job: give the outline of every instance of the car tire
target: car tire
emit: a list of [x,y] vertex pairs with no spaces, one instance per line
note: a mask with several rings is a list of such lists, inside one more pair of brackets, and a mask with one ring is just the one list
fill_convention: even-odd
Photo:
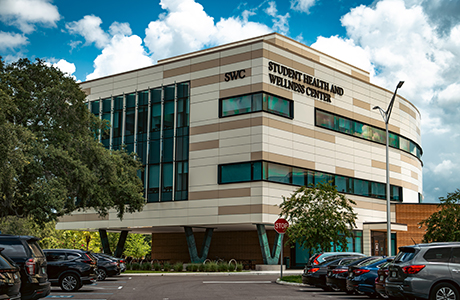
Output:
[[107,273],[104,268],[103,270],[101,267],[101,269],[97,269],[96,273],[97,277],[97,281],[103,281],[105,280],[107,276]]
[[72,292],[76,291],[81,288],[81,284],[79,276],[76,275],[71,273],[68,273],[63,275],[60,281],[60,286],[63,291]]
[[459,293],[455,287],[452,284],[448,283],[440,283],[436,285],[433,287],[430,297],[431,300],[439,300],[443,299],[450,300],[459,300]]

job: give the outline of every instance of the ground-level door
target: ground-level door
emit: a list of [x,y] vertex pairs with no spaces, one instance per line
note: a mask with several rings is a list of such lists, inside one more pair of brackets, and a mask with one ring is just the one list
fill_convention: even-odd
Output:
[[[381,231],[371,231],[371,255],[387,255],[387,232]],[[397,255],[396,242],[396,233],[392,233],[391,235],[392,241],[391,240],[392,246],[392,251],[393,255]]]

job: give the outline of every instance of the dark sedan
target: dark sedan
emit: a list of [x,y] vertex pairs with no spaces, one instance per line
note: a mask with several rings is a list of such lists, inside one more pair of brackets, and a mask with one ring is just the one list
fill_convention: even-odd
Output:
[[0,294],[0,299],[9,299],[14,300],[21,299],[21,295],[20,290],[21,286],[20,271],[19,267],[10,259],[6,256],[1,253],[4,248],[0,248]]
[[120,274],[121,270],[119,264],[117,260],[106,257],[96,253],[92,253],[97,259],[97,269],[96,273],[98,282],[106,279],[106,277],[110,277],[115,276]]
[[302,276],[303,283],[315,286],[321,288],[326,291],[330,291],[331,289],[326,283],[326,277],[328,269],[328,266],[332,265],[349,264],[347,263],[354,260],[358,257],[351,256],[349,257],[344,257],[337,259],[323,262],[318,265],[307,268],[307,273]]
[[375,289],[375,279],[378,277],[377,272],[380,267],[384,264],[393,259],[392,257],[386,258],[380,258],[382,257],[370,260],[363,264],[349,267],[349,275],[347,279],[347,290],[352,292],[356,292],[360,294],[365,294],[371,297],[376,297],[378,295]]
[[339,264],[333,264],[329,265],[326,278],[326,282],[327,286],[331,288],[332,290],[337,291],[347,292],[346,284],[346,280],[348,276],[348,267],[358,265],[376,257],[360,257],[358,258],[353,258],[353,260]]

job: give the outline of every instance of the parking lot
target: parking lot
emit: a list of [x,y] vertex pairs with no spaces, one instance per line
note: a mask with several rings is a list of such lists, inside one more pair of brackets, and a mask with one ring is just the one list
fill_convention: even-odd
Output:
[[351,296],[344,293],[325,292],[320,289],[310,287],[275,284],[279,274],[261,275],[234,274],[230,275],[206,275],[183,274],[172,276],[135,276],[124,275],[110,278],[91,285],[86,285],[76,292],[64,292],[58,287],[52,287],[52,292],[47,298],[80,300],[104,300],[138,299],[183,300],[198,299],[203,300],[228,299],[292,299],[361,299],[370,299],[366,296]]

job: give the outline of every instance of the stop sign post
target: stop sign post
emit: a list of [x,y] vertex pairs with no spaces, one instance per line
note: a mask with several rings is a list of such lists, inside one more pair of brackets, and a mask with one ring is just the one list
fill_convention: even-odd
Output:
[[284,234],[289,226],[289,224],[284,218],[280,218],[275,221],[274,226],[275,231],[279,234],[281,234],[281,254],[280,263],[281,267],[280,274],[280,279],[282,279],[283,269],[283,253],[284,243],[283,245]]

